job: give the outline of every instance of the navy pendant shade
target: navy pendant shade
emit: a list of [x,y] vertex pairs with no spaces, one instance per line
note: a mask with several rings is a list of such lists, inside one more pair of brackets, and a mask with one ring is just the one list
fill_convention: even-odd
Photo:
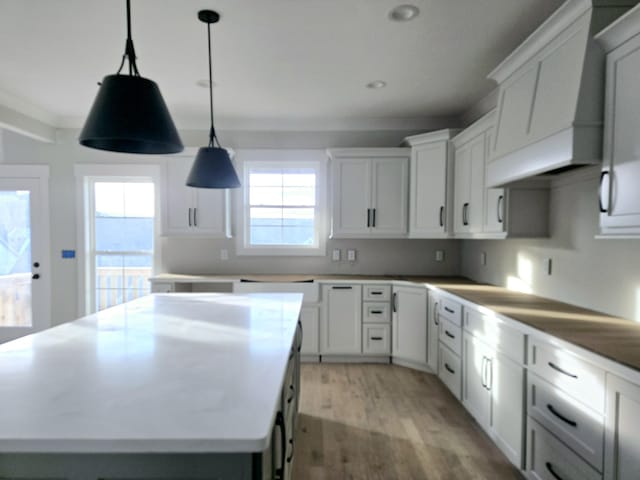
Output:
[[235,188],[240,187],[240,183],[228,153],[226,149],[218,147],[200,147],[186,182],[187,186],[202,188]]
[[82,145],[92,148],[111,151],[141,154],[168,154],[181,152],[184,148],[172,119],[156,83],[146,78],[138,76],[117,74],[105,76],[81,133],[79,140]]

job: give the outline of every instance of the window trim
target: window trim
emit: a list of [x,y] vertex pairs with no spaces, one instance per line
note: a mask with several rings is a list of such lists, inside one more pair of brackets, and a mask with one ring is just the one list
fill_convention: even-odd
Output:
[[78,223],[77,228],[77,247],[76,251],[79,289],[78,302],[78,314],[82,316],[90,314],[95,304],[95,292],[92,268],[88,261],[88,256],[94,247],[89,228],[93,229],[93,206],[90,188],[96,181],[117,182],[129,182],[150,181],[154,184],[154,206],[155,210],[154,221],[154,250],[152,256],[152,275],[159,271],[161,264],[161,253],[160,222],[161,212],[160,207],[161,165],[155,164],[146,165],[134,164],[79,164],[74,167],[76,182],[77,214]]
[[[327,220],[326,190],[327,168],[327,160],[324,150],[238,150],[237,154],[242,186],[236,194],[236,215],[238,230],[236,249],[237,255],[242,256],[326,256]],[[317,246],[309,247],[285,245],[261,246],[252,246],[248,244],[249,200],[248,175],[251,167],[268,168],[313,168],[316,173],[316,203],[315,207],[316,231],[318,242]]]

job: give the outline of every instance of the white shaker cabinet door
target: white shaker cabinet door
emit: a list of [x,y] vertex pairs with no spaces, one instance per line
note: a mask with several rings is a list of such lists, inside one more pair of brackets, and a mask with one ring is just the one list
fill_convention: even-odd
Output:
[[408,361],[423,365],[427,364],[427,289],[419,287],[394,287],[392,301],[393,314],[392,319],[392,357]]
[[488,429],[490,417],[490,394],[488,382],[489,378],[488,370],[490,367],[490,361],[492,354],[491,350],[481,341],[475,337],[465,332],[463,336],[463,361],[462,400],[463,404],[469,412],[483,428]]
[[465,145],[455,150],[454,172],[454,233],[465,233],[469,231],[469,225],[467,217],[470,199],[471,173],[471,150],[469,145]]
[[371,236],[379,235],[383,236],[396,235],[400,236],[407,233],[408,209],[408,181],[409,161],[407,157],[390,157],[386,158],[377,158],[372,161],[372,182],[373,186],[372,199]]
[[187,158],[179,157],[167,160],[167,166],[163,192],[162,190],[163,220],[163,233],[168,235],[177,234],[186,234],[193,226],[193,210],[195,202],[194,193],[194,189],[186,188],[186,179],[190,170],[192,162],[189,162]]
[[443,141],[414,148],[411,159],[410,212],[410,237],[415,238],[429,238],[446,234],[447,222],[446,200],[447,190],[447,169],[448,141]]
[[344,355],[360,354],[362,350],[361,293],[361,285],[327,285],[323,286],[323,314],[321,330],[321,353]]
[[371,219],[370,214],[371,204],[371,160],[367,158],[341,158],[333,160],[332,173],[332,207],[333,211],[332,228],[332,235],[338,237],[342,235],[347,235],[369,234]]
[[196,188],[195,193],[196,201],[194,206],[193,219],[193,223],[200,235],[222,236],[227,236],[227,198],[228,192],[224,189],[204,189]]
[[637,480],[640,470],[640,442],[638,442],[638,432],[640,432],[640,386],[639,386],[607,373],[607,406],[605,452],[605,480]]

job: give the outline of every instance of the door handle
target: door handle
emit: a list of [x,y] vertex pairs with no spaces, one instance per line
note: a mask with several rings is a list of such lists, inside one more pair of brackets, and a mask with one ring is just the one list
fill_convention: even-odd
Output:
[[393,311],[394,313],[397,312],[397,292],[394,292],[393,295],[393,302],[392,300]]
[[37,274],[33,274],[32,277],[32,279],[36,280],[40,278],[40,275],[36,273]]
[[498,223],[503,223],[504,217],[503,213],[502,213],[504,202],[504,197],[505,196],[501,195],[498,197],[497,204],[497,219]]
[[554,478],[558,480],[565,480],[557,474],[554,470],[552,465],[550,462],[546,462],[545,467],[546,465],[547,470],[551,473]]
[[376,227],[376,208],[375,208],[373,209],[372,210],[372,227]]
[[444,309],[446,311],[449,313],[453,314],[455,313],[454,310],[449,308],[445,306]]
[[445,330],[445,334],[450,338],[455,339],[455,335],[451,333],[447,330]]
[[193,220],[194,226],[198,227],[197,226],[197,207],[194,207],[193,210]]
[[446,370],[450,373],[453,374],[455,374],[455,370],[452,369],[448,364],[449,363],[445,363],[444,365]]
[[370,339],[375,341],[379,341],[383,340],[383,337],[377,336],[372,336],[374,337],[370,337]]
[[298,326],[300,334],[299,337],[299,342],[297,348],[297,352],[300,352],[301,350],[302,345],[304,336],[304,332],[303,327],[301,320],[298,320]]
[[275,424],[280,430],[281,434],[280,444],[281,448],[281,458],[280,464],[281,466],[275,469],[274,476],[275,480],[284,480],[284,476],[286,455],[286,428],[283,413],[281,412],[277,412]]
[[610,175],[609,171],[602,171],[601,174],[600,178],[598,194],[599,200],[599,208],[601,213],[607,213],[609,209],[609,206],[606,207],[608,208],[604,208],[602,198],[602,188],[603,182],[605,177]]
[[483,388],[487,389],[486,380],[486,362],[487,358],[484,356],[482,357],[481,370],[481,383],[483,387]]
[[353,288],[353,287],[349,285],[345,286],[337,286],[335,285],[330,288],[337,290],[349,290]]
[[569,419],[563,415],[558,412],[551,404],[547,404],[547,409],[555,416],[564,422],[573,427],[577,427],[577,422],[574,421]]
[[190,228],[192,225],[192,209],[190,206],[188,209],[188,224]]
[[444,227],[444,206],[441,206],[439,212],[439,223],[440,227]]
[[548,362],[548,365],[555,370],[563,374],[572,378],[576,379],[579,377],[578,376],[567,371],[558,366],[552,362]]
[[464,226],[468,226],[468,220],[467,215],[468,217],[468,211],[469,203],[464,203],[463,206],[463,224]]

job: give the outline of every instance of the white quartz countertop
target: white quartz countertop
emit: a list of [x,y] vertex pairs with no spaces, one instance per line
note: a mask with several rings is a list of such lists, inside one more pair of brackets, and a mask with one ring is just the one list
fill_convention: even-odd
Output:
[[263,450],[268,444],[302,301],[302,294],[187,294],[151,295],[48,330],[0,345],[0,454],[11,452],[98,453],[152,453],[255,452]]

